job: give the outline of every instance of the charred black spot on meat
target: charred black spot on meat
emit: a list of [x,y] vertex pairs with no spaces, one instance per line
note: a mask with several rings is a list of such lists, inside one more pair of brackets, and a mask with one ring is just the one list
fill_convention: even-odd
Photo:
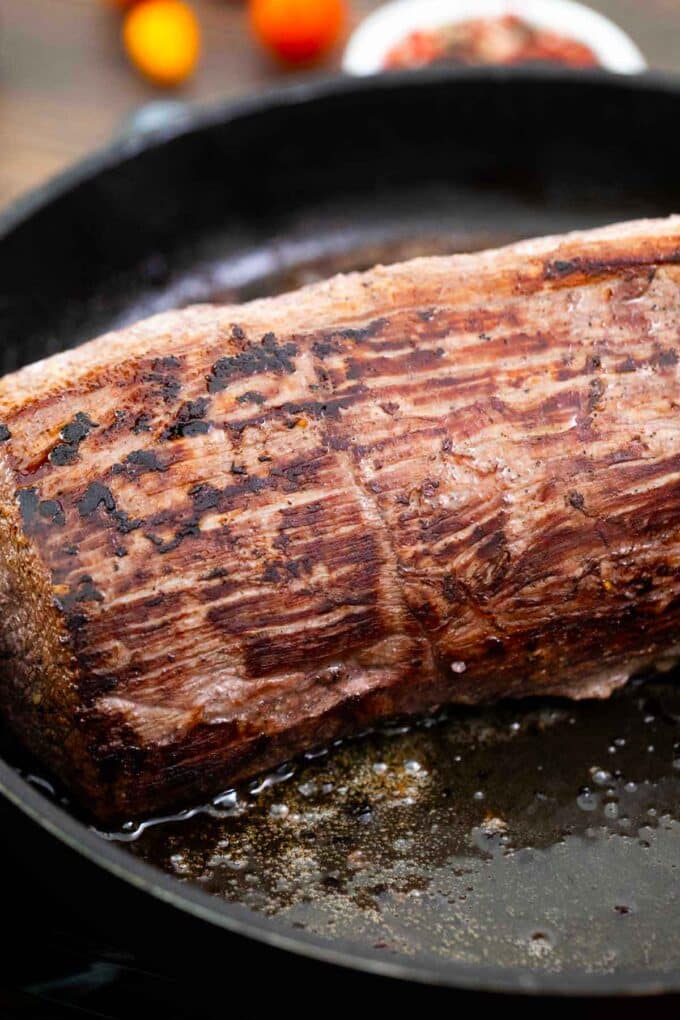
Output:
[[49,460],[55,466],[62,467],[74,463],[78,458],[78,448],[80,444],[89,434],[92,430],[100,426],[82,412],[78,412],[70,422],[62,428],[60,436],[63,441],[55,446],[49,454]]
[[236,324],[232,324],[232,335],[234,339],[242,341],[246,339],[246,334],[240,325]]
[[[676,265],[680,263],[680,251],[670,251],[666,253],[650,251],[649,254],[616,256],[602,259],[581,256],[566,260],[549,260],[545,263],[543,276],[547,280],[557,280],[574,275],[580,275],[593,278],[610,276],[620,273],[624,275],[624,285],[629,274],[642,274],[642,278],[647,284],[653,279],[656,268],[663,265]],[[649,274],[644,274],[644,270],[650,270]]]
[[317,341],[312,344],[312,352],[318,357],[323,360],[332,353],[341,353],[342,349],[340,345],[331,341]]
[[307,416],[313,418],[326,418],[339,419],[341,409],[350,407],[353,402],[352,396],[330,398],[325,401],[306,401],[298,403],[289,402],[283,405],[281,409],[284,414],[296,416],[291,422],[287,423],[289,427],[294,427],[299,421],[299,416]]
[[172,424],[167,427],[162,434],[161,438],[165,440],[171,440],[190,437],[209,432],[210,424],[204,420],[209,406],[209,399],[203,397],[193,401],[188,401],[182,404]]
[[148,540],[160,551],[169,551],[165,547],[170,544],[165,541],[162,537],[151,532],[144,532],[144,537]]
[[176,356],[163,356],[152,360],[152,369],[155,371],[164,371],[179,368],[181,367],[181,362]]
[[197,511],[201,513],[218,507],[221,499],[221,491],[208,484],[199,484],[190,490],[189,494],[193,501]]
[[122,466],[128,477],[136,478],[143,474],[151,472],[158,472],[162,473],[168,471],[168,465],[159,460],[157,454],[152,450],[137,450],[131,452],[126,456],[124,464]]
[[104,600],[102,592],[97,589],[93,582],[93,578],[89,575],[84,575],[79,579],[74,598],[76,602],[89,602],[93,601],[100,602]]
[[678,362],[678,355],[676,349],[671,347],[667,349],[658,348],[651,359],[652,364],[660,368],[668,368],[676,366]]
[[18,490],[17,495],[20,513],[25,527],[30,526],[37,512],[40,501],[37,490],[33,487],[27,487]]
[[61,525],[65,524],[65,517],[63,507],[59,500],[51,499],[41,501],[38,508],[41,516],[54,524]]
[[[201,518],[208,508],[199,502],[194,501],[192,508],[182,507],[177,511],[171,510],[162,511],[148,519],[146,523],[151,530],[143,532],[144,536],[160,553],[165,554],[178,548],[187,538],[196,538],[200,536],[200,526]],[[155,529],[160,527],[172,529],[170,537],[158,533]],[[218,503],[223,494],[218,493]]]
[[71,464],[76,460],[78,455],[77,446],[65,444],[57,444],[49,454],[49,459],[52,464],[58,467],[66,466]]
[[63,612],[67,613],[67,624],[70,630],[74,630],[83,626],[87,619],[83,614],[71,612],[77,604],[92,602],[100,603],[104,601],[104,595],[95,585],[91,575],[85,574],[78,579],[75,584],[71,585],[67,593],[56,597],[55,600]]
[[228,569],[221,567],[211,569],[207,574],[199,576],[199,580],[204,581],[218,580],[228,576]]
[[261,576],[262,582],[278,584],[282,578],[279,568],[276,564],[270,563],[265,568]]
[[384,316],[374,320],[364,327],[351,327],[339,329],[328,332],[323,335],[323,341],[328,342],[337,338],[351,341],[356,343],[360,343],[377,336],[381,331],[389,325],[389,320]]
[[65,443],[72,444],[78,444],[88,435],[93,428],[99,428],[98,424],[90,420],[88,416],[82,412],[78,412],[72,421],[63,428],[61,432],[61,436]]
[[[88,621],[88,618],[86,614],[82,612],[67,611],[65,616],[66,626],[69,631],[74,632],[81,630]],[[59,599],[57,601],[61,603],[63,601]]]
[[181,383],[180,378],[172,372],[182,366],[178,358],[172,356],[152,359],[150,371],[141,374],[141,382],[151,385],[149,395],[151,399],[158,398],[166,404],[174,403],[181,391]]
[[132,427],[132,432],[136,434],[143,432],[147,432],[151,431],[151,425],[152,419],[151,415],[146,412],[144,412],[137,416]]
[[178,438],[189,438],[200,435],[203,435],[209,432],[211,427],[210,422],[197,419],[193,419],[185,424],[179,424],[169,427],[163,434],[161,438],[170,440]]
[[88,486],[80,500],[76,504],[81,517],[86,517],[92,514],[102,504],[107,511],[115,511],[116,507],[114,498],[109,488],[101,483],[97,482],[92,482]]
[[385,414],[392,416],[399,410],[400,406],[397,402],[391,401],[386,401],[379,404],[380,408],[383,410]]
[[549,280],[556,279],[569,275],[577,271],[579,264],[575,261],[558,259],[547,263],[544,270],[545,278]]
[[284,567],[286,571],[291,577],[296,578],[300,577],[300,563],[294,560],[290,560],[284,563]]
[[189,494],[193,501],[195,510],[199,515],[218,508],[228,509],[231,500],[239,500],[250,494],[257,494],[268,488],[273,483],[255,474],[249,474],[246,468],[233,463],[231,473],[244,479],[239,483],[232,486],[226,486],[222,489],[216,489],[208,484],[202,483],[190,490]]
[[583,511],[585,507],[585,500],[583,495],[577,491],[571,491],[567,497],[567,503],[575,509]]
[[192,517],[180,526],[175,532],[172,538],[168,540],[152,532],[144,532],[144,537],[149,540],[160,554],[166,554],[174,550],[187,538],[195,538],[200,534],[199,517]]
[[143,520],[131,518],[125,510],[117,508],[115,500],[109,488],[100,482],[92,482],[88,486],[80,499],[76,503],[81,518],[90,517],[99,507],[103,507],[109,518],[115,523],[117,531],[126,534],[137,529],[143,525]]
[[614,366],[614,371],[620,374],[635,372],[637,368],[637,363],[632,357],[628,356],[626,358]]
[[11,433],[9,429],[6,424],[2,423],[0,426],[0,442],[5,442],[11,438]]
[[265,334],[259,344],[250,344],[242,351],[237,354],[221,358],[214,364],[207,380],[208,391],[212,393],[222,391],[233,379],[242,378],[267,372],[271,372],[278,375],[295,373],[295,363],[293,359],[298,353],[297,345],[290,341],[282,344],[278,343],[274,333]]
[[247,428],[263,425],[266,420],[265,415],[253,417],[239,421],[228,421],[223,425],[224,429],[232,434],[238,441]]
[[440,481],[429,478],[424,480],[420,490],[422,495],[426,498],[431,498],[436,495],[436,493],[440,486]]
[[124,409],[115,409],[113,421],[103,429],[101,435],[107,439],[119,432],[130,425],[131,415],[129,411]]
[[239,582],[224,575],[215,579],[216,583],[202,586],[196,593],[199,600],[204,603],[210,603],[222,599],[231,594],[239,590]]
[[224,488],[221,493],[221,497],[224,502],[225,508],[229,508],[230,501],[237,500],[241,500],[243,496],[251,494],[256,494],[271,486],[271,482],[254,474],[248,474],[243,477],[243,481],[237,485],[229,485]]
[[249,403],[260,406],[265,403],[265,397],[257,391],[249,390],[236,398],[238,403],[244,404]]
[[285,464],[280,467],[276,466],[270,469],[268,480],[260,479],[256,476],[251,476],[248,483],[252,486],[253,481],[257,479],[256,485],[257,489],[263,488],[268,485],[277,484],[277,480],[285,481],[284,491],[290,491],[297,490],[303,483],[312,481],[324,459],[325,451],[318,451],[316,455]]
[[140,518],[131,518],[125,510],[115,509],[110,516],[116,522],[117,530],[123,534],[127,534],[143,526],[144,520]]

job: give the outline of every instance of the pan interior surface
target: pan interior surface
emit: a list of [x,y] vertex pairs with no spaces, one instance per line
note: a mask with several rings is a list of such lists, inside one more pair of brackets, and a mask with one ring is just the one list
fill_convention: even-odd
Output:
[[230,792],[191,818],[127,832],[130,851],[215,895],[283,919],[291,926],[434,965],[453,961],[542,971],[605,974],[617,969],[674,971],[680,960],[676,907],[680,888],[680,688],[674,681],[633,685],[607,703],[529,702],[482,710],[450,709],[442,716],[390,727],[281,769],[236,792]]
[[[333,273],[419,255],[474,250],[526,237],[680,210],[677,173],[680,139],[669,127],[677,118],[680,96],[670,85],[618,81],[605,75],[427,74],[299,91],[287,104],[271,100],[235,116],[225,112],[124,160],[104,162],[13,224],[0,241],[7,270],[0,297],[3,372],[159,310],[201,301],[236,301],[288,289]],[[526,702],[482,710],[452,709],[414,724],[395,724],[330,749],[322,749],[184,818],[127,830],[116,837],[132,855],[158,866],[182,884],[196,885],[225,907],[238,902],[304,933],[404,962],[407,970],[443,968],[451,984],[461,966],[498,967],[543,975],[578,975],[583,989],[597,976],[639,973],[670,975],[680,967],[680,934],[673,919],[680,888],[680,690],[670,674],[630,685],[606,703]],[[643,123],[656,145],[643,148],[633,125]]]

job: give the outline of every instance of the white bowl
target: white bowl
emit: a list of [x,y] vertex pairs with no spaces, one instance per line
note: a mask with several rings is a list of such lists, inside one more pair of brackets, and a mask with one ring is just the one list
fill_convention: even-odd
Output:
[[601,66],[612,71],[630,74],[642,72],[648,67],[639,49],[625,32],[605,16],[574,0],[394,0],[383,5],[362,21],[350,38],[343,57],[343,70],[350,74],[365,75],[383,71],[385,59],[392,48],[414,30],[437,28],[472,19],[494,17],[513,14],[538,28],[554,31],[584,44],[592,50]]

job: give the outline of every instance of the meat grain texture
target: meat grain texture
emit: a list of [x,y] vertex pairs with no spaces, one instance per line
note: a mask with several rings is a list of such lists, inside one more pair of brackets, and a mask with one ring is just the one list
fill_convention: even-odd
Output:
[[530,695],[605,696],[639,669],[675,655],[680,638],[680,384],[680,216],[534,241],[475,255],[425,259],[330,280],[298,292],[237,307],[196,307],[161,315],[10,375],[0,382],[0,636],[5,667],[1,708],[18,734],[104,822],[159,812],[207,798],[244,777],[383,718],[439,705]]

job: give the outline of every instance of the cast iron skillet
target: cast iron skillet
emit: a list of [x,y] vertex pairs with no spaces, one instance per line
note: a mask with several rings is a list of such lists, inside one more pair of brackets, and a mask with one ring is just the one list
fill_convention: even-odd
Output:
[[[329,272],[421,252],[470,249],[527,236],[680,210],[680,90],[672,80],[535,71],[435,71],[355,81],[306,82],[280,92],[189,116],[154,134],[126,138],[21,201],[0,219],[0,277],[1,369],[7,371],[156,310],[197,301],[240,299],[290,287]],[[437,797],[449,797],[452,761],[464,761],[453,790],[461,809],[442,817],[470,832],[478,850],[452,847],[463,870],[491,862],[484,881],[496,882],[497,894],[474,895],[446,952],[435,951],[410,916],[398,914],[401,934],[391,946],[354,932],[360,913],[344,873],[329,874],[306,903],[325,910],[324,891],[350,913],[326,933],[308,915],[298,924],[253,857],[264,900],[255,911],[244,886],[204,873],[201,886],[147,862],[154,859],[168,868],[168,847],[214,835],[221,822],[207,816],[157,829],[145,849],[104,839],[26,778],[26,765],[8,743],[0,766],[0,789],[39,827],[20,824],[22,853],[46,849],[59,886],[86,900],[89,879],[98,868],[62,848],[65,844],[116,877],[105,904],[113,925],[116,902],[145,901],[173,934],[184,923],[219,950],[235,944],[228,931],[316,960],[412,981],[470,989],[575,994],[645,994],[680,990],[680,948],[674,963],[673,897],[680,791],[671,767],[679,714],[674,687],[669,683],[631,689],[607,706],[533,705],[457,715],[403,737],[375,736],[326,766],[345,792],[331,810],[331,822],[350,817],[363,826],[373,807],[348,803],[342,770],[351,788],[361,762],[370,754],[413,777],[418,768],[404,755],[421,753],[432,777],[427,791],[394,815],[404,832],[382,829],[391,842],[385,888],[370,888],[372,909],[399,886],[396,904],[427,893],[416,913],[432,929],[458,897],[444,870],[437,902],[430,871],[446,861],[424,833],[436,828]],[[526,952],[487,937],[525,900],[549,903],[541,930],[526,929]],[[612,953],[590,965],[584,953],[601,920],[585,909],[614,874],[628,886],[606,891],[620,922],[604,918]],[[254,821],[225,820],[233,835],[246,824],[262,837],[273,802],[301,796],[294,785],[254,808]],[[522,832],[510,858],[502,826],[478,813],[484,796]],[[275,841],[261,846],[260,867],[292,847]],[[522,862],[518,897],[506,862]],[[363,839],[358,829],[343,837],[355,852]],[[589,764],[594,786],[579,788],[579,778]],[[645,929],[645,911],[654,916],[658,941]],[[566,936],[565,910],[582,919]],[[441,759],[443,745],[462,747],[462,754]],[[395,878],[417,862],[411,885]],[[312,762],[302,767],[306,784],[316,776]],[[581,822],[597,806],[597,825]],[[635,775],[639,794],[625,793]]]

